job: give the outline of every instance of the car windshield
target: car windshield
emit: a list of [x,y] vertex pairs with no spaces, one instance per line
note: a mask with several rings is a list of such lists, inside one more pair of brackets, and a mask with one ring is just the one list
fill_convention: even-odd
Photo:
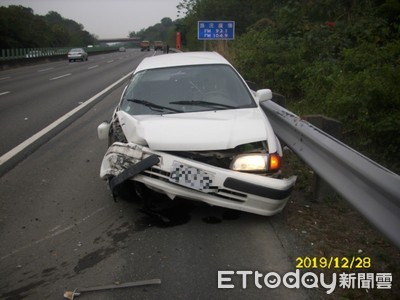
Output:
[[178,113],[242,108],[251,107],[257,107],[249,91],[242,80],[232,67],[225,65],[196,65],[194,66],[186,66],[145,70],[135,74],[133,78],[124,93],[120,109],[133,115],[155,114]]

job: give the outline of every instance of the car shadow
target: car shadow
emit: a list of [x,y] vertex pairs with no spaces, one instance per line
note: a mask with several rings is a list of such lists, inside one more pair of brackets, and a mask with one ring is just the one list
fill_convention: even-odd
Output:
[[205,203],[187,199],[183,199],[178,197],[172,200],[167,196],[153,191],[143,187],[142,185],[132,181],[126,181],[115,190],[116,201],[122,200],[131,204],[141,215],[135,222],[135,227],[142,230],[150,227],[167,228],[187,224],[191,219],[193,214],[199,211],[203,212],[202,221],[207,224],[217,224],[221,223],[225,220],[235,220],[240,218],[242,212],[222,207],[211,206]]

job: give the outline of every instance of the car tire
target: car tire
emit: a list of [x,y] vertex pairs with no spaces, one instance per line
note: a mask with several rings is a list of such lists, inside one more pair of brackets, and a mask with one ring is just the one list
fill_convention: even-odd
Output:
[[[113,196],[125,200],[123,201],[133,202],[142,201],[142,199],[138,194],[136,190],[136,184],[135,182],[130,180],[126,180],[126,181],[120,184],[114,188],[113,192]],[[112,178],[109,178],[109,182],[110,182]]]
[[109,132],[108,143],[108,147],[109,147],[115,142],[124,142],[126,143],[127,141],[125,136],[120,125],[119,126],[119,122],[115,122],[111,124]]

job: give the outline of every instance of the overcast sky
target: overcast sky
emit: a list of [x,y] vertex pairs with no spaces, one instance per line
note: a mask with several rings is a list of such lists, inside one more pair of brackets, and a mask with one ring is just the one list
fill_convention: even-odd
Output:
[[19,5],[32,8],[35,14],[40,15],[45,15],[50,11],[56,11],[64,18],[73,20],[78,23],[83,25],[85,30],[95,35],[100,38],[113,38],[128,37],[130,31],[138,31],[160,22],[163,17],[170,17],[173,21],[177,19],[177,6],[182,0],[0,0],[0,6]]

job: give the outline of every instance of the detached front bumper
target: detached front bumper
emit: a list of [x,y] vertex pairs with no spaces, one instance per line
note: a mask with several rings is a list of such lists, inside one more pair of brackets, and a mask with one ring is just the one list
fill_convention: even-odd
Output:
[[110,146],[103,159],[100,175],[102,179],[116,178],[121,177],[124,171],[126,176],[128,169],[149,157],[157,156],[159,160],[153,160],[152,167],[148,165],[139,170],[129,179],[140,182],[156,191],[167,195],[172,199],[179,197],[200,201],[213,205],[263,215],[273,215],[280,212],[286,204],[296,181],[296,175],[285,179],[278,179],[257,175],[238,172],[221,168],[162,152],[154,151],[142,146],[131,143],[115,143]]

